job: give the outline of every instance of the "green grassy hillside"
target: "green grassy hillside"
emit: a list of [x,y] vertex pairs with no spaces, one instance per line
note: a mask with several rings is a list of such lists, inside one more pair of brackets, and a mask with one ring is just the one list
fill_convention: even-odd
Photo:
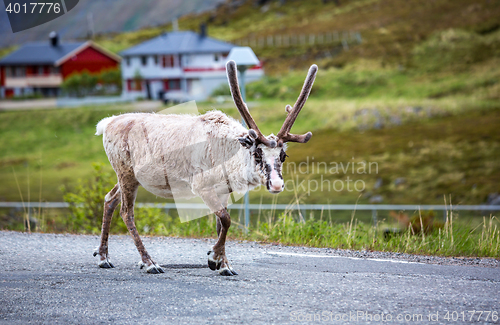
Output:
[[[252,201],[259,202],[262,195],[264,202],[269,202],[274,198],[280,203],[289,203],[299,197],[301,202],[316,203],[354,203],[362,193],[360,201],[366,203],[373,195],[381,195],[386,203],[442,203],[443,195],[451,194],[457,204],[475,204],[484,202],[488,194],[497,191],[500,180],[500,133],[496,132],[500,123],[500,105],[456,112],[444,108],[451,103],[436,100],[433,104],[439,114],[432,118],[414,116],[407,119],[405,123],[377,129],[365,129],[366,120],[358,118],[356,105],[350,102],[317,100],[311,99],[294,127],[294,132],[314,131],[314,136],[308,144],[290,144],[288,163],[283,168],[289,191],[276,196],[268,195],[265,190],[252,192]],[[104,109],[86,108],[62,110],[41,110],[26,112],[0,112],[0,183],[0,201],[14,201],[27,200],[58,201],[62,200],[61,184],[71,189],[79,178],[87,179],[92,173],[92,162],[101,162],[110,170],[100,137],[94,135],[96,122],[107,116],[127,111],[126,106]],[[278,131],[284,117],[283,102],[265,101],[252,108],[253,114],[266,134]],[[314,189],[314,182],[341,180],[347,187],[346,178],[362,181],[365,187],[363,192],[349,191],[346,186],[341,192],[334,190],[333,186],[322,191]],[[332,163],[343,164],[362,161],[377,163],[371,173],[331,172]],[[152,195],[142,190],[138,198],[142,201],[159,201]],[[300,172],[306,168],[295,170],[303,162],[309,162],[309,171],[306,175]],[[323,119],[325,115],[313,114],[314,111],[331,112],[332,119]],[[295,195],[291,180],[302,184]],[[214,109],[214,104],[199,105],[202,110]],[[237,118],[236,108],[223,110]],[[343,123],[341,116],[353,118],[349,123]],[[374,190],[374,185],[380,179],[383,183]],[[335,113],[340,106],[340,113]]]

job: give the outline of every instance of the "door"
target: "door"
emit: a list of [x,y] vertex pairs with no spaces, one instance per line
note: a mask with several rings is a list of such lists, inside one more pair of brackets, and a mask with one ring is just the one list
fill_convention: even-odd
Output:
[[146,87],[147,99],[151,100],[152,99],[151,90],[151,86],[149,81],[144,82],[146,83]]

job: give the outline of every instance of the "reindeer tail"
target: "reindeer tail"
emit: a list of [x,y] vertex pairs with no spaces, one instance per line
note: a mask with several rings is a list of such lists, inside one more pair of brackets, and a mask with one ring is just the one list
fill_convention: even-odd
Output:
[[96,131],[95,135],[102,135],[104,132],[107,126],[116,116],[113,116],[102,119],[101,121],[99,121],[96,127]]

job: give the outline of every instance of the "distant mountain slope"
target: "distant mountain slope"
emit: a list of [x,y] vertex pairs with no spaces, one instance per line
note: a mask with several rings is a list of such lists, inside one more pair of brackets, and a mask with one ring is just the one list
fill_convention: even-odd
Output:
[[[194,29],[201,21],[209,21],[208,34],[223,40],[236,43],[241,40],[247,41],[254,39],[254,50],[258,57],[266,60],[266,72],[277,71],[286,71],[290,68],[303,68],[321,59],[330,62],[321,62],[326,66],[341,66],[358,59],[376,60],[384,64],[408,65],[413,57],[415,46],[436,35],[450,29],[466,31],[476,35],[488,36],[500,30],[500,0],[434,0],[430,1],[412,0],[247,0],[243,1],[228,1],[216,10],[186,16],[179,20],[181,29]],[[334,31],[358,31],[362,37],[362,44],[350,47],[348,51],[338,51],[327,43],[310,45],[309,36]],[[268,39],[277,35],[304,35],[304,43],[291,47],[270,46],[264,47],[258,46],[259,42],[266,43]],[[486,40],[490,47],[492,40]],[[463,46],[470,46],[465,41]]]
[[12,33],[4,5],[0,4],[0,47],[5,47],[30,41],[47,39],[49,31],[55,30],[59,32],[64,39],[74,39],[87,37],[89,30],[89,15],[92,15],[93,27],[96,34],[111,33],[130,31],[149,26],[163,25],[180,16],[192,13],[197,13],[214,8],[223,0],[135,0],[80,0],[77,6],[67,14],[55,20],[28,30],[16,33]]
[[[360,59],[376,61],[379,65],[409,67],[418,63],[417,53],[423,53],[419,58],[427,65],[439,66],[445,61],[460,61],[468,65],[486,58],[500,55],[500,0],[435,0],[431,1],[411,0],[227,0],[221,5],[214,5],[214,9],[190,13],[178,20],[180,30],[197,30],[201,23],[207,23],[209,36],[236,44],[251,45],[257,56],[265,62],[266,73],[271,74],[286,72],[290,69],[303,69],[312,63],[321,63],[323,67],[340,67]],[[100,45],[117,53],[171,29],[170,24],[121,33],[102,35],[93,39]],[[361,44],[356,43],[346,49],[338,43],[319,42],[319,36],[330,34],[331,38],[344,37],[350,31],[359,32]],[[278,42],[285,44],[285,38],[293,46],[280,46]],[[310,42],[310,38],[316,36],[317,42]],[[428,55],[433,51],[437,51],[439,55]],[[286,38],[294,34],[296,40]],[[441,46],[450,48],[442,51]],[[275,42],[268,45],[268,39]]]

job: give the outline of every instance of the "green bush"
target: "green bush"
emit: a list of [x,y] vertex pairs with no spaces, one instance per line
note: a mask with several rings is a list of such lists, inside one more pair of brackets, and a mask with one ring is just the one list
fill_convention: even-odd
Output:
[[98,76],[98,80],[102,85],[105,91],[109,93],[114,91],[120,93],[122,89],[122,85],[121,72],[119,69],[108,69],[110,70],[105,70],[101,72]]
[[[92,74],[85,70],[80,73],[73,73],[62,83],[61,87],[67,94],[78,97],[91,95],[92,94],[101,94],[121,92],[122,84],[121,77],[121,73],[119,69],[108,69],[110,70],[105,70],[98,74]],[[99,90],[97,87],[98,85],[102,86]]]
[[60,87],[64,90],[63,91],[69,94],[76,95],[78,95],[80,87],[81,81],[81,79],[80,74],[72,74],[65,80],[63,82]]
[[[103,215],[104,198],[107,193],[112,189],[116,182],[113,178],[111,174],[103,170],[103,165],[94,163],[93,166],[93,173],[92,178],[86,181],[78,180],[77,186],[71,191],[67,190],[64,186],[60,189],[64,192],[63,199],[70,205],[69,209],[71,213],[66,220],[66,228],[68,232],[85,233],[99,233]],[[112,231],[124,231],[117,224],[115,219],[112,223]]]
[[42,94],[38,93],[34,93],[30,94],[17,96],[12,97],[11,100],[23,100],[38,99],[45,98]]
[[97,76],[91,74],[87,71],[83,71],[82,73],[75,73],[71,75],[63,82],[61,86],[63,90],[67,93],[71,95],[80,96],[84,96],[88,95],[93,92],[97,84],[98,80]]
[[121,78],[121,74],[120,70],[116,69],[108,69],[110,70],[105,70],[101,72],[98,76],[98,78],[103,84],[120,86],[122,82]]
[[[87,181],[79,180],[77,186],[71,190],[62,187],[64,201],[69,203],[70,214],[65,220],[65,230],[69,232],[78,233],[92,233],[96,234],[100,233],[102,223],[105,195],[113,188],[116,183],[116,176],[110,172],[106,172],[103,168],[103,164],[93,163],[93,176]],[[135,218],[136,226],[141,234],[166,234],[166,224],[173,220],[160,209],[156,208],[141,208],[135,207]],[[112,221],[110,233],[126,233],[128,230],[119,215],[120,206],[115,211]]]
[[229,87],[226,83],[223,83],[213,91],[211,95],[212,97],[221,96],[231,96],[231,93]]

